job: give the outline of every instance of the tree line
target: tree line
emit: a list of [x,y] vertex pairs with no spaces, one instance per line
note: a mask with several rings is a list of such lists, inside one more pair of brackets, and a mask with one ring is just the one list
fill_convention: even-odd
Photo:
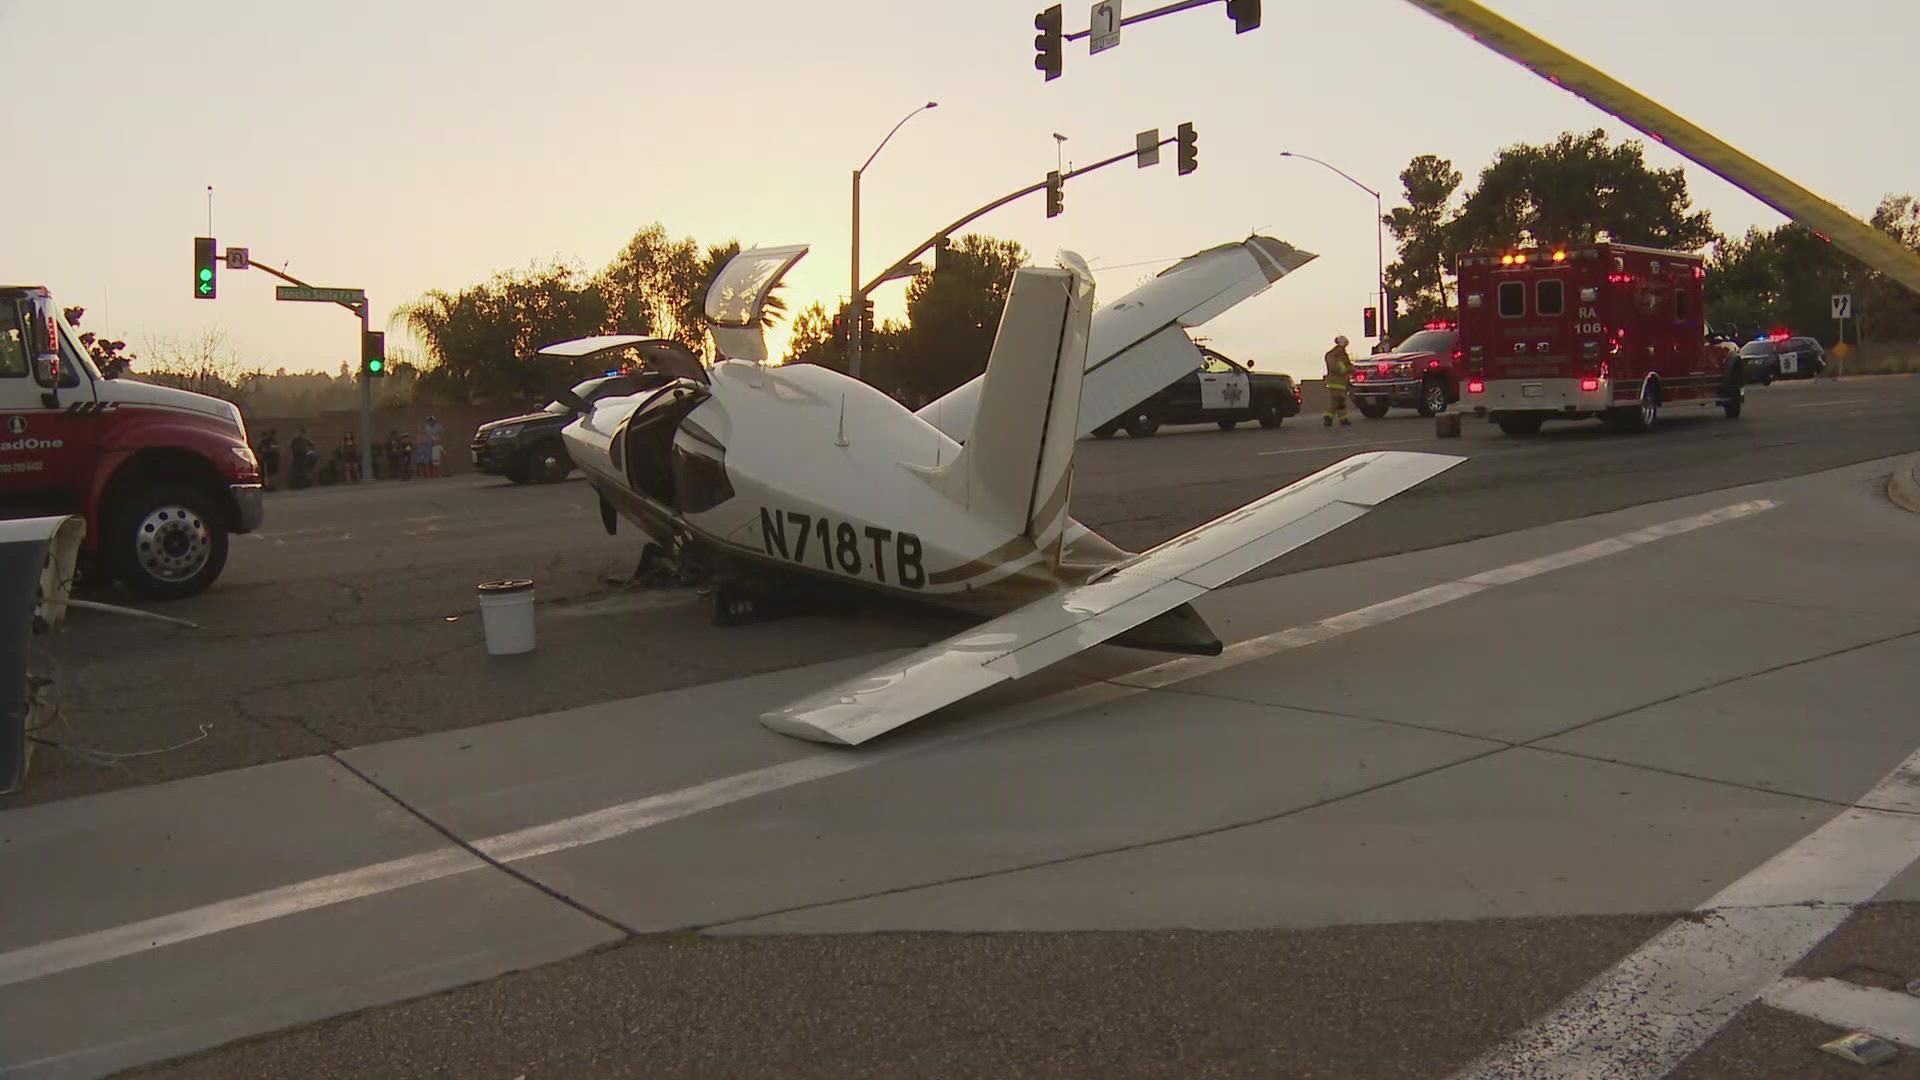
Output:
[[[1501,151],[1480,173],[1475,187],[1461,195],[1463,176],[1450,161],[1432,154],[1414,157],[1400,176],[1407,205],[1388,212],[1383,221],[1396,239],[1399,258],[1386,268],[1388,290],[1395,301],[1393,334],[1396,338],[1457,309],[1453,262],[1461,253],[1527,246],[1613,241],[1687,251],[1708,251],[1706,290],[1710,325],[1742,340],[1784,325],[1833,343],[1836,331],[1828,311],[1833,293],[1852,292],[1872,338],[1920,343],[1920,307],[1901,286],[1855,261],[1803,226],[1791,223],[1729,239],[1714,229],[1709,212],[1693,209],[1683,169],[1651,169],[1638,140],[1612,144],[1599,129],[1582,134],[1568,132],[1542,145],[1519,144]],[[1920,252],[1920,205],[1912,195],[1889,196],[1872,215],[1871,224]]]

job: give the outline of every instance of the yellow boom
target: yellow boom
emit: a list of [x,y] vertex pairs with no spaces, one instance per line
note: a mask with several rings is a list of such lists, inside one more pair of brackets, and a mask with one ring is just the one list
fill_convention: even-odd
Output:
[[1648,98],[1472,0],[1406,0],[1472,37],[1479,43],[1581,97],[1806,226],[1862,262],[1920,295],[1920,255]]

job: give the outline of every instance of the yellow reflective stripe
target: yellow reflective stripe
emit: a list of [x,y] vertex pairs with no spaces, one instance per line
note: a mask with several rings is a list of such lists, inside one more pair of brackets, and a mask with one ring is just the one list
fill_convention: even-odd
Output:
[[1406,0],[1473,37],[1479,43],[1571,91],[1825,237],[1842,250],[1920,294],[1920,255],[1648,98],[1472,0]]

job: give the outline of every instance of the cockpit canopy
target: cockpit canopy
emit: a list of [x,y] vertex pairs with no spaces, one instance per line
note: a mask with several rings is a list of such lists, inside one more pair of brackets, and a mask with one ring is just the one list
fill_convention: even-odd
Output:
[[623,367],[655,372],[668,379],[690,379],[706,385],[709,381],[707,371],[698,356],[679,341],[635,335],[602,335],[552,344],[538,350],[538,356],[572,360],[591,358],[602,361],[610,368]]

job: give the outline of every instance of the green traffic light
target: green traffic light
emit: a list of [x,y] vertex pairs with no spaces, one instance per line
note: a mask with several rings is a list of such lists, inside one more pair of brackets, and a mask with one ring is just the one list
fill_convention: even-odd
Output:
[[378,373],[384,370],[384,361],[379,359],[369,360],[368,367],[371,372]]
[[198,270],[199,279],[203,282],[211,281],[214,275],[212,268],[203,267]]

